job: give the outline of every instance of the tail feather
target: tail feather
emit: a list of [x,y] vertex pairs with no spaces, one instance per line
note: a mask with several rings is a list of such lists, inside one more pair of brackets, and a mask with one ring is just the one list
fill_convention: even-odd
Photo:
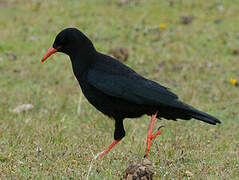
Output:
[[220,120],[219,120],[216,118],[204,112],[198,110],[191,106],[185,104],[187,107],[187,109],[189,113],[192,117],[193,118],[203,121],[210,124],[216,125],[217,123],[221,123]]
[[219,120],[214,117],[210,115],[204,116],[206,115],[198,114],[192,114],[192,117],[199,120],[203,121],[210,124],[216,125],[217,123],[221,123]]
[[171,106],[165,107],[160,107],[158,108],[160,113],[158,114],[157,118],[163,117],[164,118],[171,120],[175,120],[180,119],[189,120],[192,118],[198,119],[199,120],[210,124],[215,125],[218,123],[222,123],[218,119],[214,117],[191,106],[184,103],[178,99],[177,99],[171,103]]
[[[194,118],[210,124],[212,124],[214,125],[218,123],[221,123],[218,119],[206,113],[196,109],[196,108],[193,107],[184,103],[178,99],[177,100],[172,103],[174,103],[174,107],[178,109],[179,111],[180,109],[180,112],[181,116],[178,116],[184,119],[189,119]],[[184,118],[182,115],[183,115],[187,118]]]

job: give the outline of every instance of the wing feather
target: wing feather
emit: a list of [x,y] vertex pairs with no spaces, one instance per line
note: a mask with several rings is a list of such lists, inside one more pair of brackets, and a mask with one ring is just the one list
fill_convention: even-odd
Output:
[[178,99],[177,95],[171,92],[165,87],[153,81],[146,79],[134,72],[130,72],[126,74],[121,75],[115,74],[109,74],[105,72],[93,69],[88,72],[88,82],[93,86],[99,90],[111,96],[123,99],[134,103],[148,105],[153,105],[157,106],[161,105],[168,106],[175,106],[175,100]]

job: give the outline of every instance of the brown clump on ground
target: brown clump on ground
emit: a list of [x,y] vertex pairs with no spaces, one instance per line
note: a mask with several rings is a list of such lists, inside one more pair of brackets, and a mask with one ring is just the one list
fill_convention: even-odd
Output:
[[181,23],[186,25],[192,23],[192,22],[194,18],[195,17],[189,16],[181,16]]
[[109,54],[114,57],[120,60],[121,61],[127,61],[127,60],[129,56],[129,52],[127,48],[119,47],[117,48],[110,49]]
[[128,168],[125,171],[123,175],[123,179],[126,180],[153,180],[154,168],[152,162],[151,163],[148,159],[144,159],[142,162],[138,163],[134,163],[130,164]]

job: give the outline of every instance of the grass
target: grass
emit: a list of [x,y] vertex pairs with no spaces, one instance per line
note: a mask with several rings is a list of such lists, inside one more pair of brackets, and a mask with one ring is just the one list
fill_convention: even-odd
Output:
[[[127,5],[119,6],[118,1],[102,0],[91,1],[87,0],[54,0],[50,1],[42,0],[0,0],[0,6],[0,74],[0,179],[85,179],[91,161],[94,155],[103,150],[113,139],[113,122],[96,110],[83,98],[81,106],[81,114],[77,113],[78,103],[81,91],[73,75],[68,57],[62,54],[53,55],[44,65],[40,65],[40,59],[51,45],[56,35],[62,28],[75,26],[80,29],[90,37],[98,50],[107,53],[111,47],[125,47],[129,49],[130,56],[126,64],[145,76],[171,88],[185,102],[216,116],[222,121],[222,125],[212,126],[195,120],[189,121],[158,121],[157,126],[164,125],[163,134],[154,141],[149,158],[155,165],[155,179],[188,179],[188,170],[193,174],[192,179],[237,179],[239,175],[239,107],[238,88],[229,83],[229,79],[233,77],[238,79],[239,37],[238,11],[237,0],[220,1],[216,0],[200,0],[196,1],[186,0],[161,1],[147,0],[132,1]],[[141,159],[144,154],[149,117],[144,116],[140,118],[124,120],[127,134],[123,141],[102,160],[96,160],[92,169],[90,179],[120,179],[122,173],[130,163]],[[24,103],[34,104],[34,109],[25,113],[14,114],[9,111]],[[180,22],[180,16],[194,16],[191,24],[185,25]],[[160,23],[165,24],[166,28],[160,28]]]

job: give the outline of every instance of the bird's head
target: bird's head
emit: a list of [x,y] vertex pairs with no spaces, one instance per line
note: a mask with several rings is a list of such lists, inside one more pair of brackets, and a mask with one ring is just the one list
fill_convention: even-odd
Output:
[[52,46],[48,51],[42,59],[41,62],[42,64],[48,57],[57,52],[62,52],[70,56],[72,54],[76,52],[82,53],[87,52],[92,49],[94,49],[94,47],[92,43],[82,32],[75,28],[67,28],[63,30],[56,36],[56,37],[54,42]]

